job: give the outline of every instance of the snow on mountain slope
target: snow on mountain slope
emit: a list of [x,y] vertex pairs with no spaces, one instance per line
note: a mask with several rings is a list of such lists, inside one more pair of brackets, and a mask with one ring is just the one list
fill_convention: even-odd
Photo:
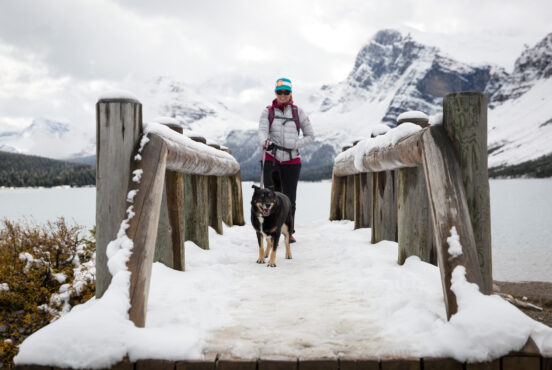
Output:
[[159,116],[173,117],[184,129],[186,133],[193,133],[203,136],[209,141],[223,143],[230,131],[237,128],[241,130],[256,129],[256,123],[244,119],[231,111],[221,102],[215,98],[197,92],[189,86],[181,82],[173,80],[167,77],[160,77],[154,82],[146,95],[141,99],[145,110],[145,120],[150,121]]
[[39,118],[32,121],[32,123],[21,131],[14,131],[0,135],[0,150],[17,153],[38,155],[53,158],[64,158],[68,153],[89,152],[96,150],[94,140],[88,137],[83,133],[75,129],[67,123],[64,123],[42,118]]
[[494,167],[500,165],[511,165],[525,162],[552,153],[552,78],[537,81],[533,87],[521,96],[496,107],[488,112],[489,142],[489,167]]

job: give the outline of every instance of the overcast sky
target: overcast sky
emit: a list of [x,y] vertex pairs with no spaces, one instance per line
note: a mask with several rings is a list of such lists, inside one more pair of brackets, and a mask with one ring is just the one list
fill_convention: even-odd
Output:
[[311,90],[323,84],[343,80],[351,69],[357,52],[379,29],[390,28],[411,32],[421,41],[440,47],[453,57],[468,62],[499,64],[511,72],[515,59],[526,44],[532,46],[551,31],[552,2],[548,0],[415,0],[384,1],[364,0],[322,0],[271,1],[233,0],[222,1],[70,0],[47,1],[0,0],[0,131],[27,125],[36,117],[45,117],[82,125],[93,119],[95,98],[105,90],[113,88],[131,90],[137,84],[161,75],[169,76],[192,85],[210,88],[214,94],[235,94],[241,99],[248,99],[245,90],[264,88],[271,92],[275,78],[289,76],[297,89]]

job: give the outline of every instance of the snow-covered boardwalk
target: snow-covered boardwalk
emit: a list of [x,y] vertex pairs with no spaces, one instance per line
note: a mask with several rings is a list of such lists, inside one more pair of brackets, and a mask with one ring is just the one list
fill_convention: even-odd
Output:
[[522,347],[531,335],[544,354],[552,350],[552,329],[534,321],[497,296],[483,296],[461,276],[456,277],[452,287],[458,294],[459,312],[447,322],[438,268],[411,256],[402,267],[397,264],[397,244],[392,242],[369,243],[370,229],[353,230],[353,223],[348,221],[321,221],[298,227],[297,235],[298,243],[292,245],[293,260],[286,260],[280,249],[276,269],[255,263],[257,256],[256,238],[252,226],[225,228],[223,237],[210,230],[211,250],[205,251],[186,241],[186,272],[174,271],[158,263],[154,263],[148,307],[146,328],[136,328],[128,318],[127,303],[107,293],[102,299],[90,301],[28,338],[21,347],[17,361],[76,367],[96,367],[113,365],[127,355],[131,360],[144,359],[174,360],[211,358],[217,353],[227,358],[295,358],[396,356],[453,357],[459,360],[479,361],[499,357]]

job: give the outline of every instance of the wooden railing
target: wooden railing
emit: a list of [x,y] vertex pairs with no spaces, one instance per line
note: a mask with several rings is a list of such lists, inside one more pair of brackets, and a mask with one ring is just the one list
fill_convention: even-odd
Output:
[[122,221],[127,219],[126,236],[134,243],[126,266],[130,272],[130,302],[129,317],[139,328],[145,325],[147,303],[152,263],[159,261],[172,268],[183,271],[185,267],[184,241],[191,240],[201,248],[209,249],[208,229],[209,225],[221,235],[223,221],[229,226],[244,224],[240,166],[227,149],[214,144],[206,145],[205,139],[198,137],[189,138],[183,135],[181,127],[172,123],[150,124],[144,129],[142,122],[142,105],[135,98],[100,99],[96,105],[97,115],[96,241],[96,297],[101,297],[107,289],[111,281],[106,250],[108,243],[116,239]]
[[[355,227],[372,227],[372,243],[387,240],[398,241],[399,249],[398,261],[402,264],[408,256],[417,255],[424,261],[439,264],[448,319],[457,311],[456,297],[450,288],[452,272],[457,265],[465,266],[467,280],[478,285],[483,293],[490,294],[492,290],[492,279],[489,188],[487,169],[487,99],[484,94],[467,92],[446,95],[443,102],[443,123],[430,126],[423,119],[413,123],[424,127],[397,142],[383,147],[373,146],[371,150],[363,154],[360,167],[355,166],[354,155],[356,148],[349,148],[336,159],[333,170],[330,220],[354,219]],[[463,253],[453,256],[449,254],[447,241],[454,226],[459,236]]]

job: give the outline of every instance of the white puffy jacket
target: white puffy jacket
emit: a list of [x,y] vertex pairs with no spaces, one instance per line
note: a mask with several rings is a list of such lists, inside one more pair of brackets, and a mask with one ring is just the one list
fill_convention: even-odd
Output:
[[[275,117],[269,131],[268,111],[268,107],[264,109],[260,117],[258,137],[261,147],[268,140],[276,145],[287,149],[291,149],[291,153],[287,151],[277,149],[275,152],[275,158],[279,161],[287,161],[295,158],[300,157],[299,149],[310,144],[314,141],[314,133],[312,126],[308,117],[302,109],[298,107],[298,113],[300,124],[300,130],[302,135],[298,134],[296,126],[293,120],[292,107],[288,104],[282,113],[281,109],[275,108]],[[289,119],[286,123],[285,119],[277,117],[285,117]]]

